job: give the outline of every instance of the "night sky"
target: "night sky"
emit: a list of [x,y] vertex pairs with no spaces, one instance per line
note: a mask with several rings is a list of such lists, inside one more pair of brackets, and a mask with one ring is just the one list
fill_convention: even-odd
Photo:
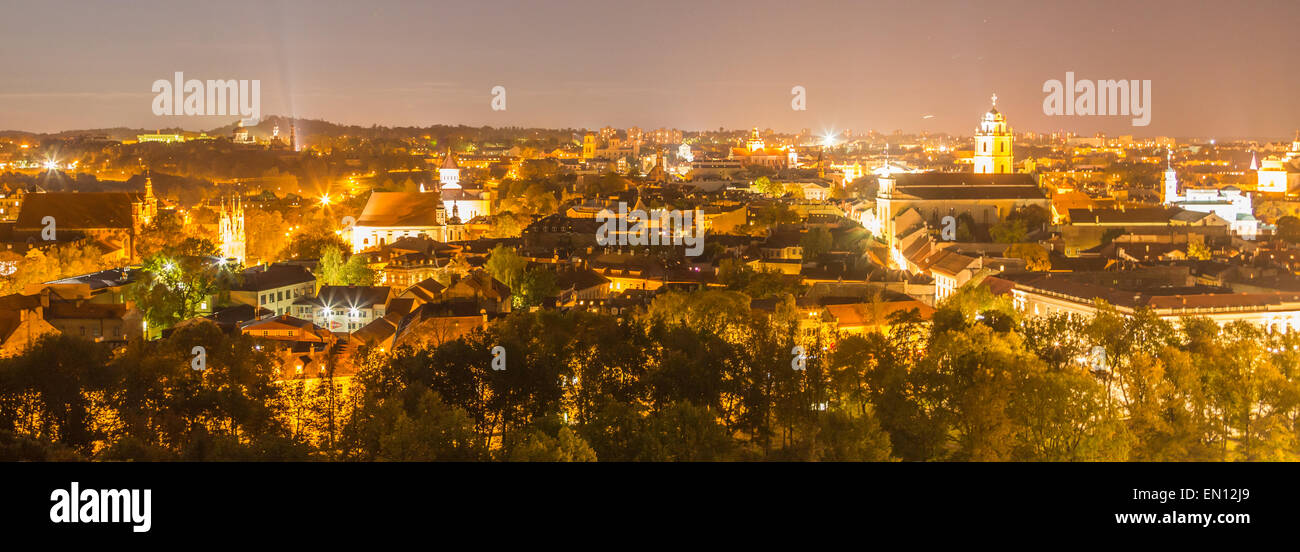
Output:
[[[407,125],[453,124],[564,127],[675,127],[690,130],[760,126],[786,131],[813,130],[972,132],[994,93],[1015,130],[1227,138],[1289,138],[1300,122],[1300,1],[926,2],[535,1],[379,2],[306,1],[136,2],[0,0],[0,129],[51,131],[122,126],[200,130],[231,123],[235,118],[159,117],[152,115],[150,84],[182,70],[189,79],[262,79],[262,112],[356,124]],[[1154,88],[1151,126],[1133,128],[1128,117],[1046,117],[1042,111],[1044,80],[1063,79],[1068,70],[1082,79],[1150,79]],[[507,111],[492,111],[490,89],[497,84],[507,87]],[[791,111],[791,87],[807,88],[807,112]]]

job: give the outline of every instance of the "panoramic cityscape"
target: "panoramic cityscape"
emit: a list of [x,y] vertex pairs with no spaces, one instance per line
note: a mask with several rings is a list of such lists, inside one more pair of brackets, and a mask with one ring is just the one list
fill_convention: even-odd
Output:
[[[510,6],[547,24],[589,8],[603,24],[681,39],[657,50],[630,44],[617,32],[591,30],[587,42],[502,23],[500,43],[456,51],[487,15],[461,6],[416,24],[438,5],[384,3],[349,21],[343,3],[275,3],[261,23],[218,33],[222,18],[194,23],[198,34],[124,37],[101,52],[19,47],[28,60],[85,72],[76,83],[51,76],[19,76],[0,87],[0,456],[9,461],[1095,461],[1292,461],[1300,459],[1300,113],[1292,96],[1229,97],[1239,82],[1192,86],[1209,42],[1252,78],[1296,50],[1222,46],[1238,23],[1193,39],[1162,24],[1146,34],[1093,14],[1065,33],[1094,46],[1075,61],[1002,48],[1039,7],[1015,16],[956,6],[911,55],[943,78],[879,59],[905,60],[910,21],[865,43],[834,36],[781,46],[779,8],[759,5],[754,33],[659,26],[661,15],[584,6]],[[97,33],[93,14],[44,28],[48,7],[13,8],[36,28],[7,34],[27,42]],[[389,35],[419,34],[433,22],[441,52],[390,48]],[[1136,62],[1098,44],[1128,39],[1166,60]],[[436,73],[390,81],[415,57],[446,58]],[[870,86],[835,59],[841,54],[881,72]],[[1254,86],[1293,91],[1298,77],[1283,69]],[[130,16],[149,26],[172,14],[101,12],[105,25]],[[1260,4],[1292,15],[1256,25],[1294,24],[1295,5]],[[153,51],[161,40],[174,47],[150,63],[128,54]],[[332,42],[321,37],[351,23],[356,32]],[[853,16],[917,8],[889,4]]]

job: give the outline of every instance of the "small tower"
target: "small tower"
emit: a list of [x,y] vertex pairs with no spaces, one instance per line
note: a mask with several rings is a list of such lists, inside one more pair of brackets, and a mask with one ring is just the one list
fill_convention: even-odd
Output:
[[747,148],[750,153],[759,152],[763,151],[765,148],[765,142],[761,137],[757,128],[758,127],[754,127],[748,140],[747,141]]
[[586,133],[583,138],[583,146],[582,155],[583,159],[589,160],[595,157],[596,144],[594,134],[590,133]]
[[992,97],[992,108],[985,114],[975,135],[974,172],[978,174],[1008,174],[1012,172],[1012,134],[1007,124],[1005,116],[996,109],[997,97],[995,93]]
[[1167,167],[1164,173],[1164,204],[1171,204],[1176,202],[1180,199],[1177,192],[1177,179],[1176,174],[1172,166],[1172,150],[1167,150]]
[[460,168],[452,152],[449,148],[439,169],[439,173],[440,187],[444,189],[460,189],[459,176]]
[[893,225],[892,198],[896,183],[888,163],[886,161],[885,170],[878,177],[878,190],[876,200],[876,216],[882,236],[885,240],[888,250],[892,252],[896,245]]

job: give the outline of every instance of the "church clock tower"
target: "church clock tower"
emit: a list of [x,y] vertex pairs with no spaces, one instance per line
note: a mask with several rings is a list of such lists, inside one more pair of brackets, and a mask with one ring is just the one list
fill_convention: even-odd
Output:
[[1007,174],[1012,173],[1012,135],[1005,118],[996,108],[997,95],[992,95],[993,106],[984,116],[975,137],[974,172],[978,174]]

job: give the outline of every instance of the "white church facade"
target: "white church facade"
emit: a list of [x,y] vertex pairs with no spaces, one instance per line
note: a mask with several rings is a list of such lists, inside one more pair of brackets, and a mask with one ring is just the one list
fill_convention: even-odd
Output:
[[1233,185],[1220,188],[1199,188],[1187,187],[1184,194],[1179,195],[1177,176],[1172,166],[1171,153],[1164,176],[1163,204],[1195,212],[1212,213],[1228,222],[1232,233],[1245,240],[1255,240],[1258,233],[1259,223],[1253,214],[1252,198]]

